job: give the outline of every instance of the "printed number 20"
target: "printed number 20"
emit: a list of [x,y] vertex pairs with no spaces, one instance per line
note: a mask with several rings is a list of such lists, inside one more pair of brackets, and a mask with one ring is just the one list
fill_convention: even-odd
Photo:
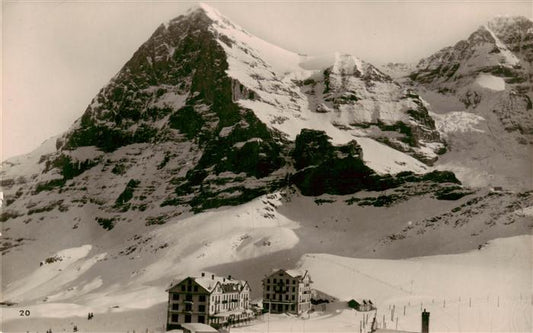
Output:
[[19,310],[19,315],[22,316],[30,316],[30,311],[28,310]]

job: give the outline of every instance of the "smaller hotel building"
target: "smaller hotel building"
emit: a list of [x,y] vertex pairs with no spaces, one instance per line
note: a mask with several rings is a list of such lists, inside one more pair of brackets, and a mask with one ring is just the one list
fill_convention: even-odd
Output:
[[280,269],[262,279],[263,285],[263,309],[268,312],[275,313],[284,313],[301,314],[311,309],[311,279],[307,271],[303,272],[295,270],[286,270]]
[[229,276],[227,278],[214,276],[206,277],[203,272],[201,277],[187,277],[178,283],[173,285],[167,290],[169,294],[168,302],[167,321],[167,330],[182,328],[180,324],[189,323],[201,323],[210,325],[214,327],[220,327],[230,323],[238,322],[249,319],[253,316],[253,312],[249,309],[250,305],[250,288],[247,282],[243,280],[237,280]]

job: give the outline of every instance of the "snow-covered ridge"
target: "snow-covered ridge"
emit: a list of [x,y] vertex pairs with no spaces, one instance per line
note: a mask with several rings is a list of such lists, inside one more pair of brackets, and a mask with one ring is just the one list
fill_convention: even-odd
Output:
[[481,26],[488,31],[490,33],[494,40],[496,45],[500,52],[503,58],[503,64],[506,64],[512,66],[517,65],[520,61],[507,47],[496,35],[489,27],[488,25]]
[[350,55],[343,55],[339,53],[335,53],[335,60],[332,69],[332,73],[342,75],[353,75],[355,74],[364,75],[363,62],[358,58],[354,56]]
[[20,176],[29,176],[40,173],[44,167],[44,165],[39,163],[41,156],[54,153],[56,150],[56,141],[59,136],[54,136],[44,141],[41,145],[31,152],[27,154],[12,157],[2,162],[0,173],[0,177],[3,179],[14,178]]
[[207,16],[215,23],[211,27],[218,36],[222,35],[227,37],[239,46],[249,50],[251,49],[261,56],[270,66],[272,70],[278,74],[282,74],[288,72],[297,70],[300,68],[298,64],[301,62],[302,56],[296,53],[284,49],[250,34],[241,27],[231,21],[215,9],[206,4],[201,3],[196,9],[204,11]]

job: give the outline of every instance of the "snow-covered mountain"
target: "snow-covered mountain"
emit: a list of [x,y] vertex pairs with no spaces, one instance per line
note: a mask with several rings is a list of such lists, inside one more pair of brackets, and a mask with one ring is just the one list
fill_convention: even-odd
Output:
[[523,17],[498,17],[483,25],[467,38],[420,61],[409,77],[414,81],[413,89],[422,95],[430,104],[436,115],[432,115],[448,143],[449,153],[439,161],[439,167],[454,170],[460,179],[474,186],[492,185],[526,189],[531,188],[532,171],[531,166],[531,145],[533,141],[533,89],[531,74],[531,45],[533,38],[533,21]]
[[[27,210],[27,200],[58,206],[51,201],[50,192],[72,192],[71,201],[95,204],[102,213],[96,219],[108,221],[129,210],[139,210],[144,217],[166,219],[187,212],[191,207],[196,211],[227,205],[239,204],[286,185],[310,181],[309,170],[300,172],[300,177],[290,177],[302,169],[293,153],[295,139],[305,129],[315,130],[316,134],[300,136],[311,142],[297,141],[302,147],[320,139],[320,132],[326,135],[322,162],[333,163],[335,146],[357,145],[357,154],[347,153],[343,158],[355,163],[362,160],[366,166],[357,172],[368,179],[362,184],[340,191],[346,193],[362,188],[384,187],[380,177],[405,171],[421,174],[432,171],[430,165],[446,149],[428,109],[428,104],[412,91],[405,89],[371,65],[352,56],[336,54],[332,57],[305,57],[281,49],[249,34],[208,6],[200,5],[188,13],[160,26],[91,102],[79,120],[56,141],[56,151],[33,157],[32,174],[25,174],[19,161],[7,161],[2,172],[9,206],[4,216],[18,216]],[[157,217],[149,215],[150,210],[166,207]],[[338,189],[330,187],[319,192],[338,193]],[[107,229],[115,223],[106,222]],[[330,178],[337,177],[329,170]]]
[[[507,111],[528,118],[520,102],[532,92],[519,90],[530,81],[511,81],[525,72],[522,63],[531,57],[526,45],[530,32],[511,36],[505,22],[480,29],[464,45],[446,49],[418,64],[410,84],[402,83],[353,55],[304,56],[282,49],[250,34],[209,6],[201,5],[159,27],[93,100],[72,127],[30,154],[4,161],[0,175],[4,201],[2,212],[2,301],[31,307],[38,318],[85,315],[89,310],[99,314],[149,312],[161,308],[169,281],[204,270],[250,279],[255,295],[260,295],[259,278],[273,267],[295,266],[304,254],[321,252],[348,257],[398,258],[473,250],[493,238],[531,233],[532,192],[506,191],[510,187],[531,189],[515,182],[528,160],[523,150],[530,149],[524,120],[519,127],[508,127],[488,105],[507,105]],[[478,104],[464,102],[469,90],[482,97]],[[443,67],[459,63],[450,77]],[[496,152],[489,164],[478,156]],[[503,191],[491,191],[486,185],[503,185]],[[517,100],[517,109],[507,104]],[[8,316],[14,326],[21,323]]]
[[468,39],[459,42],[453,46],[445,48],[418,63],[416,70],[410,75],[413,80],[427,87],[445,94],[453,94],[459,98],[466,108],[471,107],[475,109],[489,93],[498,95],[498,103],[492,103],[492,110],[498,117],[508,131],[518,130],[522,133],[531,134],[533,129],[533,121],[531,95],[533,88],[531,84],[531,52],[529,48],[533,39],[533,22],[525,17],[509,18],[500,17],[489,22],[470,35]]

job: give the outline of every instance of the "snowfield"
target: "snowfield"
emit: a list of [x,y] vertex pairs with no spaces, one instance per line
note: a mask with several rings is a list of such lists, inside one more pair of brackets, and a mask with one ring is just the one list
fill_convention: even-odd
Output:
[[496,77],[492,75],[484,73],[481,73],[477,78],[475,82],[475,83],[484,88],[491,89],[489,90],[501,91],[505,90],[505,83],[504,79],[500,77]]
[[[533,300],[532,290],[533,266],[533,236],[527,235],[494,240],[478,250],[452,255],[441,255],[398,260],[359,259],[325,254],[304,254],[296,268],[308,270],[312,277],[314,288],[337,298],[339,302],[317,306],[315,312],[298,317],[287,315],[265,315],[248,324],[232,328],[233,332],[352,332],[359,329],[360,321],[366,319],[365,314],[347,308],[345,302],[351,298],[371,299],[377,307],[377,313],[370,312],[366,314],[371,320],[375,314],[380,327],[395,328],[402,330],[419,331],[421,308],[431,312],[430,331],[435,332],[530,332],[532,326]],[[162,332],[166,298],[165,291],[153,288],[122,295],[119,290],[125,287],[115,286],[114,306],[102,311],[105,295],[98,293],[86,298],[88,304],[54,302],[23,306],[32,312],[32,317],[27,319],[19,317],[18,307],[3,307],[4,331],[10,332],[22,329],[45,330],[48,325],[55,328],[68,327],[75,323],[78,327],[98,331],[124,332],[128,330]],[[152,314],[143,321],[138,320],[139,309]],[[95,319],[88,321],[84,318],[89,311],[96,312]],[[117,318],[130,318],[124,321]],[[368,324],[363,331],[369,330]]]
[[[7,284],[1,301],[21,304],[16,307],[3,308],[3,321],[15,320],[15,326],[6,326],[7,332],[27,328],[20,320],[18,309],[21,305],[32,313],[32,320],[38,318],[62,318],[72,316],[82,317],[93,311],[96,315],[144,310],[160,305],[166,301],[166,289],[173,280],[179,280],[190,275],[197,275],[207,267],[222,263],[233,262],[264,256],[294,247],[300,241],[293,230],[300,225],[276,212],[275,208],[281,204],[280,193],[261,197],[242,205],[199,214],[167,224],[144,235],[135,235],[123,244],[106,245],[110,253],[99,253],[96,246],[87,245],[62,250],[50,256],[51,262],[40,265],[28,276]],[[155,327],[161,323],[149,322],[146,327]],[[42,327],[43,321],[36,321],[36,327]],[[119,323],[113,331],[122,330]],[[117,257],[122,259],[123,263],[117,263]]]
[[[370,299],[377,305],[377,312],[370,312],[370,318],[376,317],[381,328],[385,317],[385,328],[420,332],[421,308],[430,312],[430,332],[531,332],[533,308],[532,281],[533,277],[533,236],[520,236],[510,238],[493,240],[481,250],[455,255],[442,255],[399,260],[356,259],[325,254],[306,254],[302,258],[298,268],[309,270],[314,282],[313,287],[343,301],[353,298]],[[285,315],[264,316],[256,325],[232,330],[239,332],[268,332],[298,332],[351,332],[359,330],[360,321],[364,319],[364,314],[335,303],[327,306],[325,310],[297,318]]]

